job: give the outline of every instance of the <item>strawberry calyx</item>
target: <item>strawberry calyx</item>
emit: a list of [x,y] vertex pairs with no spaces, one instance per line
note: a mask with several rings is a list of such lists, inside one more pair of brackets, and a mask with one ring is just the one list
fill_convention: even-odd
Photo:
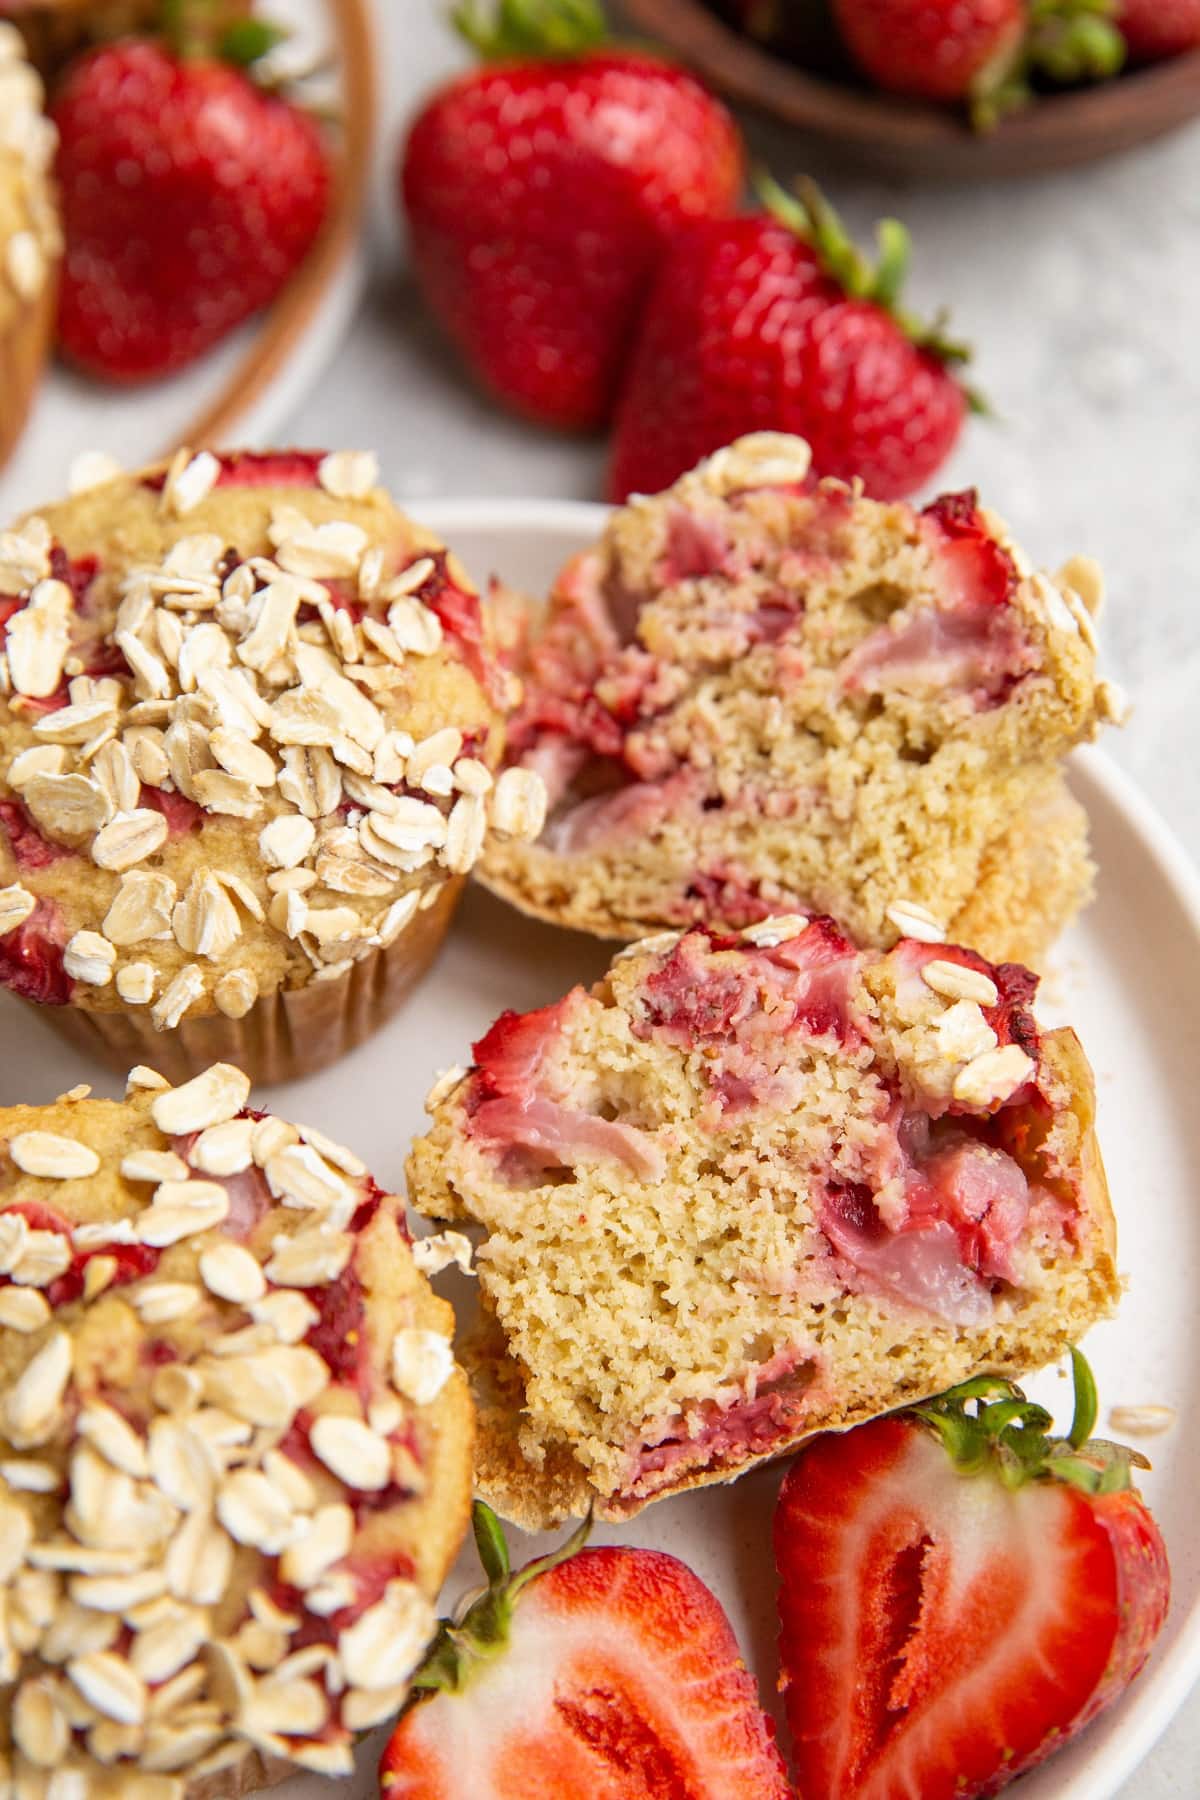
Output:
[[462,0],[451,12],[451,22],[460,34],[486,60],[532,57],[574,57],[599,46],[607,36],[606,22],[599,0]]
[[918,348],[928,351],[948,366],[966,363],[971,357],[971,347],[947,335],[948,316],[942,311],[927,325],[900,303],[911,260],[911,236],[899,219],[885,218],[876,225],[877,261],[873,263],[852,240],[839,214],[813,180],[803,176],[796,181],[794,194],[787,191],[766,171],[758,171],[754,181],[760,197],[771,216],[810,246],[825,273],[842,288],[848,298],[866,301],[883,309]]
[[161,33],[169,49],[181,61],[204,59],[218,60],[242,69],[248,69],[284,41],[288,34],[282,27],[252,15],[241,0],[161,0]]
[[502,1652],[508,1643],[514,1607],[524,1587],[569,1559],[584,1547],[592,1525],[591,1511],[562,1546],[513,1573],[502,1527],[493,1510],[477,1499],[472,1507],[472,1530],[488,1586],[469,1598],[454,1619],[442,1620],[425,1658],[411,1679],[412,1701],[418,1701],[422,1693],[435,1691],[460,1692],[469,1682],[476,1669]]
[[1118,0],[1031,0],[1025,34],[980,71],[972,85],[968,101],[971,122],[976,130],[985,132],[994,128],[1006,115],[1033,100],[1032,78],[1038,74],[1061,86],[1108,79],[1119,73],[1126,59],[1126,43],[1116,22]]
[[1095,1382],[1089,1365],[1078,1348],[1071,1349],[1075,1412],[1066,1438],[1050,1435],[1054,1420],[1046,1409],[1028,1400],[1020,1387],[1003,1377],[984,1375],[961,1384],[928,1401],[904,1410],[935,1430],[958,1472],[968,1477],[989,1471],[1011,1490],[1037,1480],[1061,1482],[1093,1496],[1125,1491],[1133,1486],[1131,1468],[1150,1468],[1148,1461],[1134,1450],[1091,1436],[1098,1410]]

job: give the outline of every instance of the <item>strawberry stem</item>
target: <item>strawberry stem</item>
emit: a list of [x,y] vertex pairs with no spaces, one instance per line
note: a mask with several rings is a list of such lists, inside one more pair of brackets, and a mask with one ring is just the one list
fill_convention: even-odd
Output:
[[462,0],[451,12],[451,23],[485,60],[528,57],[574,57],[598,46],[607,36],[606,22],[599,0]]
[[576,1554],[584,1545],[592,1527],[592,1510],[562,1545],[513,1574],[503,1529],[493,1510],[477,1499],[472,1508],[472,1528],[479,1558],[488,1580],[486,1588],[474,1597],[458,1619],[444,1619],[411,1683],[414,1702],[422,1692],[439,1691],[457,1692],[467,1685],[476,1668],[502,1651],[508,1642],[515,1603],[526,1586]]
[[[894,218],[884,218],[876,227],[878,258],[873,265],[851,238],[839,214],[815,182],[806,177],[798,178],[794,195],[783,188],[767,170],[757,170],[753,181],[767,212],[811,247],[824,271],[851,298],[877,305],[894,319],[906,336],[919,348],[928,351],[945,364],[963,364],[971,358],[970,347],[948,336],[946,313],[939,313],[928,326],[899,303],[911,260],[911,239],[906,227]],[[985,409],[977,396],[971,395],[972,405]]]
[[1034,97],[1032,79],[1039,74],[1062,86],[1108,79],[1120,72],[1126,57],[1126,44],[1117,22],[1118,0],[1030,0],[1026,33],[1013,50],[982,70],[973,84],[969,100],[970,123],[980,132],[990,131],[1009,113],[1029,103]]
[[1075,1413],[1066,1439],[1050,1437],[1053,1417],[1042,1407],[1028,1400],[1019,1386],[1002,1377],[981,1375],[907,1411],[934,1429],[959,1473],[972,1476],[986,1469],[1012,1490],[1038,1478],[1058,1481],[1092,1495],[1121,1491],[1132,1486],[1131,1467],[1148,1468],[1148,1461],[1133,1450],[1091,1437],[1098,1411],[1096,1384],[1090,1367],[1079,1349],[1071,1348]]

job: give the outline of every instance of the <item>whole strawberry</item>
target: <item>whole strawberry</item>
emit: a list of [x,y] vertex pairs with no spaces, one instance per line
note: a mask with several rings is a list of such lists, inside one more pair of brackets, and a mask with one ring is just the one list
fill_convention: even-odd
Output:
[[844,1435],[822,1435],[799,1453],[783,1483],[774,1527],[780,1594],[782,1678],[800,1792],[846,1800],[966,1800],[992,1795],[1070,1740],[1121,1694],[1145,1663],[1168,1610],[1169,1570],[1161,1534],[1131,1482],[1132,1452],[1089,1438],[1096,1403],[1088,1367],[1076,1352],[1076,1415],[1067,1439],[1054,1439],[1049,1415],[1004,1379],[981,1377],[910,1411],[880,1418]]
[[800,202],[767,182],[763,184],[770,211],[693,226],[665,260],[646,306],[618,414],[609,492],[618,501],[634,491],[657,492],[719,446],[760,429],[793,433],[809,440],[816,476],[861,477],[869,494],[880,499],[900,498],[923,484],[945,459],[959,435],[969,398],[954,371],[967,353],[942,337],[941,328],[923,329],[897,306],[908,256],[908,234],[893,220],[880,227],[881,259],[874,271],[849,242],[834,212],[809,183]]
[[621,1546],[582,1549],[586,1524],[560,1549],[512,1575],[499,1523],[484,1504],[476,1502],[473,1528],[489,1583],[461,1619],[444,1623],[412,1685],[420,1698],[400,1720],[379,1768],[381,1800],[791,1800],[783,1764],[728,1621],[715,1597],[680,1560],[664,1553]]
[[611,415],[632,332],[654,269],[686,220],[727,214],[737,199],[744,170],[739,134],[727,112],[692,77],[646,53],[599,47],[604,24],[592,0],[501,0],[493,20],[465,7],[458,22],[492,61],[438,91],[416,119],[403,148],[400,177],[415,267],[431,309],[483,384],[508,405],[540,422],[573,429],[598,426]]
[[836,22],[857,63],[877,86],[913,97],[940,100],[960,100],[993,83],[1014,64],[1027,27],[1027,0],[834,0]]
[[59,338],[64,353],[83,368],[110,381],[134,382],[166,374],[191,362],[279,293],[308,251],[326,215],[331,187],[328,154],[318,125],[285,98],[259,89],[243,69],[209,56],[179,55],[165,43],[133,38],[94,51],[70,68],[52,111],[60,136],[57,172],[61,190],[65,245],[60,295]]
[[[1117,73],[1124,58],[1124,45],[1110,17],[1117,0],[833,0],[836,23],[856,63],[876,86],[911,98],[966,102],[976,128],[989,129],[1005,113],[1033,98],[1030,77],[1037,74],[1060,84],[1102,79]],[[1139,0],[1152,9],[1157,0]]]
[[1117,0],[1116,25],[1125,41],[1131,61],[1145,63],[1175,56],[1200,46],[1200,0]]

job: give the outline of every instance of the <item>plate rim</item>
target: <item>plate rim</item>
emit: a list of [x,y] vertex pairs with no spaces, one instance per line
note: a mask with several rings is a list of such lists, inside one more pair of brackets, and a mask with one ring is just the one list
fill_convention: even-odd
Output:
[[[1125,1698],[1125,1715],[1112,1745],[1104,1747],[1102,1771],[1086,1768],[1063,1779],[1055,1800],[1115,1800],[1121,1786],[1137,1771],[1200,1679],[1200,1596],[1196,1597],[1180,1626],[1174,1642]],[[1143,850],[1181,908],[1191,932],[1200,945],[1200,871],[1167,822],[1131,776],[1104,751],[1092,744],[1072,750],[1067,766],[1082,779],[1080,783],[1112,807]],[[468,496],[414,501],[421,523],[449,540],[457,531],[575,535],[583,542],[599,533],[614,508],[596,501]],[[485,582],[491,570],[476,570],[477,578]]]

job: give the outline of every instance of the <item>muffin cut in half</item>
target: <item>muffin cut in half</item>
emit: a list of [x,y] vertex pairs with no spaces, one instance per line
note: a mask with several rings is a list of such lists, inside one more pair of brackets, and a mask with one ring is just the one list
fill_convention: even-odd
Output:
[[303,1769],[347,1775],[355,1735],[397,1712],[436,1623],[433,1602],[465,1529],[470,1508],[472,1416],[465,1378],[452,1360],[452,1309],[433,1295],[410,1247],[400,1202],[378,1189],[356,1156],[317,1132],[247,1108],[249,1083],[238,1070],[219,1064],[178,1089],[137,1068],[125,1104],[93,1099],[78,1089],[52,1105],[0,1109],[0,1556],[6,1603],[0,1633],[0,1792],[85,1794],[93,1800],[228,1800]]
[[489,617],[454,555],[405,517],[378,484],[375,458],[367,453],[181,453],[167,466],[115,477],[88,459],[82,491],[0,535],[0,980],[68,1035],[121,1068],[145,1059],[178,1080],[215,1060],[233,1061],[262,1082],[294,1078],[334,1060],[386,1019],[435,954],[463,883],[489,831],[540,828],[541,782],[523,770],[492,779],[501,748],[505,679],[491,656]]
[[1117,1302],[1113,1222],[1094,1132],[1092,1075],[1073,1032],[1041,1033],[1029,1009],[1037,979],[1018,964],[993,965],[962,948],[904,939],[888,953],[857,949],[829,920],[779,916],[733,937],[698,928],[638,943],[616,957],[605,980],[530,1015],[504,1014],[474,1049],[474,1068],[449,1072],[429,1097],[434,1124],[410,1156],[410,1199],[423,1213],[484,1228],[476,1258],[484,1325],[465,1353],[481,1409],[477,1477],[483,1495],[517,1524],[539,1529],[594,1502],[601,1517],[624,1518],[659,1496],[732,1477],[820,1429],[844,1427],[987,1370],[1017,1375],[1050,1361]]
[[50,349],[55,313],[58,262],[63,244],[50,171],[58,139],[54,128],[45,114],[42,80],[26,58],[25,46],[16,26],[0,16],[0,469],[6,463],[22,432]]
[[1078,559],[1055,584],[1033,570],[971,493],[947,496],[918,513],[905,504],[881,504],[836,481],[810,482],[808,446],[794,438],[762,433],[725,448],[660,496],[636,498],[614,514],[599,544],[570,561],[556,582],[546,616],[515,649],[525,697],[508,731],[508,760],[545,778],[551,803],[547,824],[534,844],[494,845],[480,865],[485,882],[519,907],[563,925],[620,938],[693,922],[738,928],[782,909],[831,913],[862,941],[886,947],[897,938],[885,906],[901,890],[937,913],[952,935],[995,957],[1035,961],[1091,890],[1085,817],[1062,781],[1061,758],[1122,705],[1114,689],[1095,679],[1095,638],[1087,604],[1100,598],[1095,566]]

